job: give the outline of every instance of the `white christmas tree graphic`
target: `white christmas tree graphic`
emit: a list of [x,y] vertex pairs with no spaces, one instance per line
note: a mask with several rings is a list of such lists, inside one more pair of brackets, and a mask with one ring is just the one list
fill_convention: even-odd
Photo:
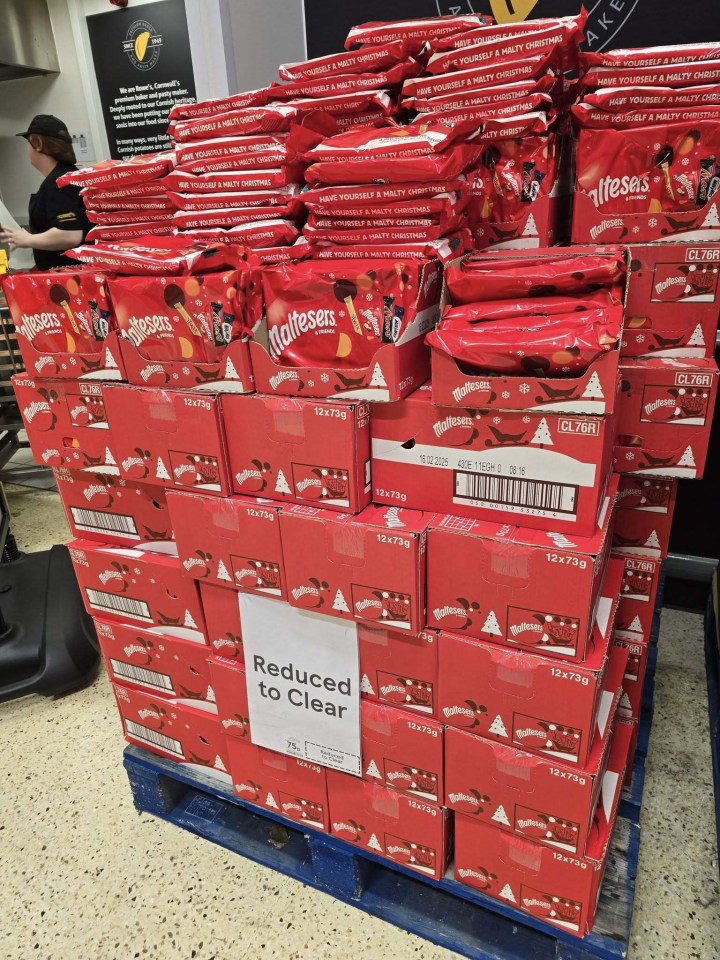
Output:
[[488,633],[492,635],[499,636],[502,634],[495,612],[491,610],[488,614],[484,624],[481,628],[482,632]]
[[378,362],[376,363],[373,371],[369,385],[373,387],[388,387],[381,368]]
[[596,370],[594,371],[589,380],[586,388],[583,394],[584,398],[604,399],[604,395],[599,377]]
[[274,797],[271,792],[268,792],[265,802],[265,806],[275,809],[279,809],[276,801]]
[[500,892],[498,896],[509,901],[515,903],[517,902],[512,890],[509,884],[506,884]]
[[533,444],[552,446],[553,442],[547,420],[543,417],[537,427],[535,434],[530,442]]
[[193,629],[197,629],[197,625],[192,616],[189,610],[186,610],[184,620],[184,626]]
[[382,776],[378,767],[374,760],[371,760],[368,766],[366,771],[366,775],[379,779],[382,779]]
[[702,227],[707,228],[720,228],[720,217],[718,214],[717,204],[713,204],[709,210],[702,224]]
[[491,818],[495,822],[502,824],[506,826],[511,826],[510,822],[508,818],[505,809],[501,803]]
[[654,529],[645,542],[644,546],[651,548],[660,549],[661,545],[656,531]]
[[641,620],[637,614],[628,626],[628,631],[641,634],[643,633]]
[[220,559],[218,563],[217,578],[223,580],[230,582],[232,579],[222,559]]
[[205,700],[210,703],[215,703],[216,699],[213,688],[209,685],[206,691]]
[[694,468],[696,465],[691,447],[689,445],[685,450],[681,458],[678,462],[678,466],[686,467],[690,467]]
[[701,325],[699,323],[694,330],[688,342],[688,346],[694,346],[705,347],[705,341]]
[[507,731],[500,715],[498,714],[493,721],[488,731],[504,738],[508,737]]
[[538,236],[538,231],[536,223],[534,217],[532,213],[530,213],[526,222],[526,225],[523,231],[523,236],[531,236],[535,237]]
[[111,352],[108,347],[106,348],[105,355],[105,359],[104,364],[106,369],[116,369],[117,365]]
[[620,712],[629,715],[632,710],[632,706],[626,691],[624,691],[620,700],[618,708]]
[[116,462],[109,448],[106,447],[105,456],[105,465],[116,465]]
[[282,469],[279,469],[275,488],[275,492],[291,496],[292,492]]
[[360,683],[360,691],[367,694],[375,695],[375,692],[367,674],[363,674]]
[[227,773],[224,763],[219,755],[215,757],[214,768],[222,771]]
[[228,357],[226,364],[225,373],[225,379],[229,379],[238,380],[240,379],[232,360]]
[[170,475],[161,457],[158,457],[156,468],[156,478],[165,480],[170,481],[171,479]]
[[340,588],[337,589],[333,604],[332,609],[336,611],[348,613],[350,612],[347,602]]
[[368,841],[368,847],[369,847],[383,854],[383,849],[379,842],[375,833],[373,833]]

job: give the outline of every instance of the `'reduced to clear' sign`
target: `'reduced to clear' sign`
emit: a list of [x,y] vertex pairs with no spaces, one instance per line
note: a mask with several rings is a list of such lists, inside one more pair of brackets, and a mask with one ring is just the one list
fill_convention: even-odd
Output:
[[292,756],[356,775],[361,775],[358,631],[354,624],[292,607],[284,603],[253,595],[239,594],[252,743]]

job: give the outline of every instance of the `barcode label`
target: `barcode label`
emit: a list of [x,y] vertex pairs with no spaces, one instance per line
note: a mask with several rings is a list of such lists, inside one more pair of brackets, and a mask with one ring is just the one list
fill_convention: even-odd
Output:
[[159,732],[138,724],[131,720],[125,718],[125,727],[127,735],[148,744],[155,746],[180,758],[184,758],[184,753],[180,742]]
[[574,515],[577,510],[578,486],[539,480],[533,480],[459,471],[455,471],[455,499],[458,503],[469,499],[480,505],[518,508],[539,516]]
[[152,623],[153,621],[148,603],[125,596],[87,588],[87,596],[91,607],[105,612],[116,613],[121,613],[131,617]]
[[147,687],[162,691],[175,692],[171,677],[168,675],[111,658],[110,661],[114,675],[119,678],[127,679]]
[[126,536],[135,540],[138,536],[136,524],[133,517],[128,515],[121,515],[75,507],[71,507],[71,512],[74,524],[78,529],[89,532],[110,533],[120,536]]

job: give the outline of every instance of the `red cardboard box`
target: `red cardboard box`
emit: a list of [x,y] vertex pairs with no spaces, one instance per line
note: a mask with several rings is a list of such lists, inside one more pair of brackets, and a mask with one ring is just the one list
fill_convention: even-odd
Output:
[[220,721],[226,735],[250,741],[249,710],[244,666],[236,660],[218,656],[212,656],[207,660]]
[[[581,772],[575,767],[556,764],[552,758],[539,756],[450,727],[446,728],[445,803],[449,808],[492,826],[581,857],[593,835],[593,817],[601,792],[614,791],[615,777],[612,771],[606,776],[612,738],[613,723],[608,723],[603,737],[595,737],[587,766]],[[616,693],[614,713],[621,694],[619,689]]]
[[439,803],[444,801],[444,726],[428,717],[420,719],[405,711],[385,705],[364,700],[361,704],[361,742],[363,778],[372,783],[381,783],[397,790]]
[[284,366],[273,361],[265,345],[255,340],[250,345],[251,357],[258,392],[266,394],[391,402],[406,396],[427,380],[430,374],[430,360],[429,349],[424,342],[424,336],[435,324],[438,317],[442,275],[442,266],[438,260],[429,260],[421,270],[418,287],[419,292],[415,316],[397,342],[380,345],[370,363],[364,368],[302,367]]
[[122,623],[97,619],[94,621],[109,678],[113,681],[163,697],[214,702],[208,659],[210,652],[206,644],[174,637],[170,634],[161,636],[154,632]]
[[328,770],[327,777],[331,819],[331,833],[340,838],[437,880],[444,875],[450,856],[450,833],[452,816],[446,809],[435,804],[413,798],[384,786],[370,783],[340,772]]
[[603,354],[579,377],[555,378],[543,378],[528,376],[474,375],[463,372],[455,359],[443,350],[432,348],[432,403],[442,407],[476,408],[518,411],[522,410],[581,415],[611,413],[615,409],[619,378],[620,350],[616,349]]
[[701,478],[704,469],[717,392],[718,368],[713,360],[699,359],[654,359],[626,360],[621,364],[622,387],[618,405],[615,467],[618,472],[653,476]]
[[74,540],[68,546],[87,611],[91,616],[116,619],[146,628],[157,634],[166,634],[205,644],[205,626],[196,582],[186,577],[178,557],[150,553],[136,549],[105,546],[82,540]]
[[235,589],[218,586],[203,580],[198,582],[209,647],[214,654],[240,663],[244,663],[244,658],[238,594]]
[[231,391],[246,393],[255,389],[246,330],[253,326],[252,313],[260,308],[251,304],[255,296],[250,288],[250,273],[246,268],[188,277],[122,276],[110,279],[109,288],[120,334],[119,342],[128,381],[139,386],[170,387],[191,390]]
[[156,486],[124,480],[109,474],[75,471],[57,467],[54,471],[55,480],[71,531],[75,537],[110,544],[127,545],[154,552],[174,552],[173,532],[164,491]]
[[483,521],[474,521],[453,516],[438,516],[432,521],[428,534],[428,626],[485,640],[522,647],[567,660],[583,661],[591,632],[600,589],[607,568],[617,478],[613,476],[607,490],[602,523],[593,537],[582,538]]
[[360,685],[361,697],[372,701],[394,705],[417,714],[436,717],[437,704],[438,656],[437,634],[433,631],[424,631],[415,636],[404,632],[358,625],[358,636],[361,680]]
[[23,360],[29,376],[47,379],[83,379],[122,380],[124,376],[115,318],[108,297],[105,275],[83,269],[79,266],[71,272],[59,270],[43,273],[13,274],[2,279],[2,288],[5,293]]
[[639,721],[642,708],[642,695],[650,647],[647,642],[636,642],[628,636],[620,637],[616,634],[613,642],[615,646],[627,653],[627,663],[623,681],[623,690],[618,709],[618,715],[626,719]]
[[98,382],[80,381],[36,381],[23,374],[15,374],[11,381],[36,462],[42,466],[67,468],[77,470],[87,468],[118,474],[115,452],[115,437],[110,433],[105,404],[107,385]]
[[593,831],[583,859],[561,854],[558,850],[495,828],[475,818],[460,814],[456,816],[455,837],[455,878],[504,903],[571,933],[582,936],[592,928],[620,796],[627,757],[629,730],[618,724],[608,769],[615,775],[615,791],[608,804],[604,799],[598,805],[595,815],[597,829]]
[[371,414],[373,501],[479,519],[513,522],[532,528],[569,531],[578,536],[593,536],[597,525],[611,464],[614,429],[612,417],[570,416],[532,412],[471,411],[433,405],[429,384],[398,404],[375,406]]
[[254,745],[231,735],[226,741],[234,790],[237,797],[295,821],[305,827],[328,832],[330,819],[325,768]]
[[152,752],[198,769],[205,775],[211,773],[228,781],[228,753],[225,739],[214,705],[199,701],[190,704],[185,701],[169,700],[150,693],[115,683],[113,689],[123,725],[125,736],[128,741]]
[[596,627],[594,648],[585,664],[568,666],[536,654],[511,650],[442,632],[439,639],[439,715],[444,722],[487,738],[492,738],[581,767],[586,766],[596,729],[602,735],[611,718],[610,713],[616,691],[620,686],[625,664],[611,650],[612,622],[608,622],[605,634]]
[[651,637],[657,592],[662,568],[662,560],[637,556],[621,556],[617,557],[623,562],[623,577],[615,631],[615,636],[641,643],[648,643]]
[[720,243],[694,243],[631,245],[629,280],[625,312],[625,321],[621,353],[623,357],[653,357],[714,358],[715,339],[720,311]]
[[652,478],[628,475],[622,475],[620,479],[614,525],[612,551],[617,554],[628,554],[662,558],[667,556],[676,499],[678,481],[674,479]]
[[368,403],[328,402],[272,396],[224,396],[222,403],[233,489],[237,493],[255,496],[267,496],[279,501],[319,505],[324,508],[355,514],[370,503],[370,411]]
[[231,494],[225,446],[217,397],[176,391],[116,385],[105,390],[106,409],[121,477],[177,489],[191,489],[222,496]]
[[243,497],[218,498],[198,494],[170,491],[167,498],[177,542],[178,554],[187,573],[197,579],[285,599],[285,584],[279,522],[279,507],[274,503]]
[[417,633],[425,626],[425,552],[427,527],[431,517],[412,510],[371,506],[354,518],[330,511],[295,505],[281,510],[280,523],[289,603],[296,607],[317,609],[326,615],[377,623],[387,627]]

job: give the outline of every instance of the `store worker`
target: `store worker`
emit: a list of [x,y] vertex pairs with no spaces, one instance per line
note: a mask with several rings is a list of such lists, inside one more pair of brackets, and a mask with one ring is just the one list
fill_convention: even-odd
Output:
[[66,172],[77,169],[72,140],[63,122],[53,115],[36,115],[25,132],[18,134],[27,140],[29,161],[44,177],[38,191],[31,196],[29,206],[29,229],[0,229],[0,242],[9,243],[10,248],[32,248],[37,269],[44,270],[70,265],[77,265],[77,261],[65,256],[64,252],[81,244],[91,227],[86,215],[79,188],[75,186],[58,187],[57,180]]

